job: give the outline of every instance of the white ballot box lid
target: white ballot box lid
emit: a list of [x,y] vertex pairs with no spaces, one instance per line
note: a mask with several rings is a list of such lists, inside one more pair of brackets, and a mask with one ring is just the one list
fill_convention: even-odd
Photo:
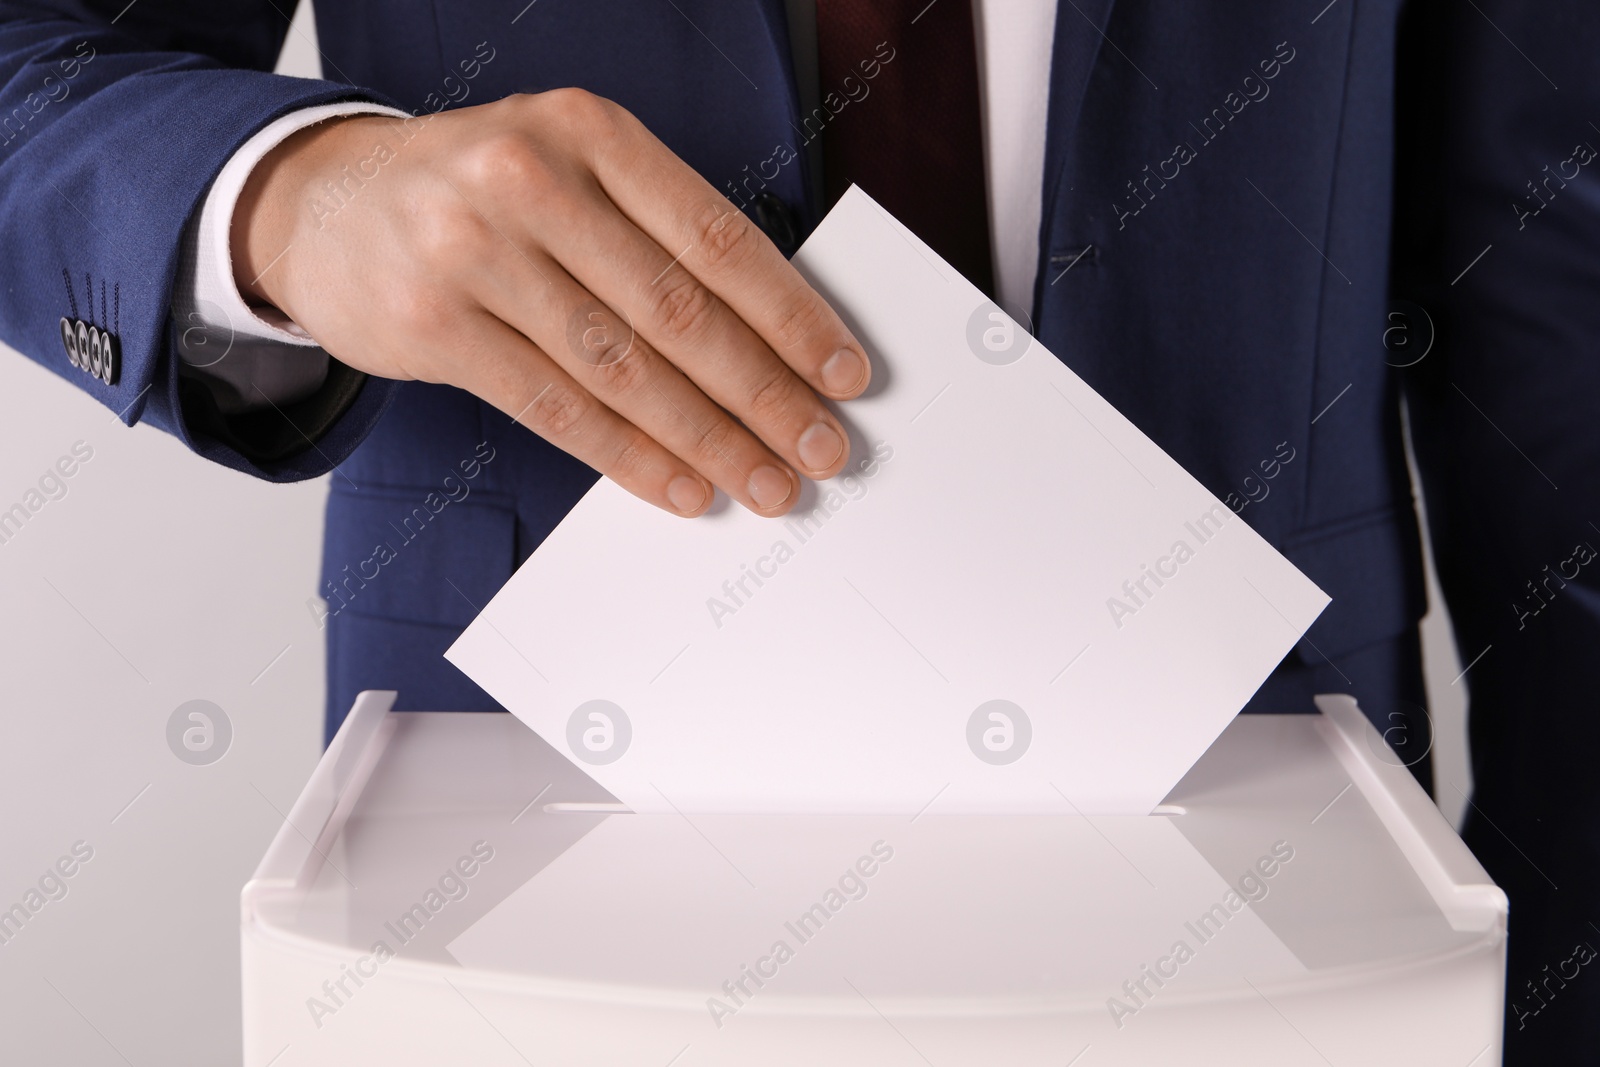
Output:
[[1276,1064],[1499,1063],[1507,901],[1349,697],[1319,697],[1317,714],[1239,716],[1153,815],[1084,818],[1063,793],[1060,815],[996,816],[941,814],[937,794],[915,816],[632,814],[511,715],[391,712],[394,693],[363,693],[241,897],[246,1067],[323,1063],[802,1064]]

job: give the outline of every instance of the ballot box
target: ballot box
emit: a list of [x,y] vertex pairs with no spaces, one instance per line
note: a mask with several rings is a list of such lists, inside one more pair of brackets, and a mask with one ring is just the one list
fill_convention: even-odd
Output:
[[243,1029],[246,1067],[316,1064],[633,1065],[954,1065],[1261,1064],[1276,1067],[1431,1063],[1483,1067],[1500,1062],[1507,901],[1349,697],[1319,697],[1317,713],[1239,716],[1152,815],[1083,817],[1063,790],[1058,813],[971,816],[942,810],[937,795],[920,811],[886,815],[632,814],[511,715],[390,712],[394,694],[367,692],[359,699],[241,896]]

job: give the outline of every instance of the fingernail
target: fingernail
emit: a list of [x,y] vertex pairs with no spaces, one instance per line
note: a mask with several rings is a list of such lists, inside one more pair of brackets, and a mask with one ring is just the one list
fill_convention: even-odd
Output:
[[830,393],[841,394],[850,394],[861,384],[866,374],[867,366],[863,358],[851,349],[845,348],[839,350],[825,362],[821,369],[821,377],[824,385]]
[[677,511],[686,514],[693,514],[699,511],[706,501],[707,493],[707,486],[700,481],[687,475],[679,475],[672,479],[667,488],[668,500]]
[[844,451],[845,443],[841,435],[829,424],[820,421],[810,426],[799,438],[797,449],[800,459],[809,471],[818,472],[831,468]]
[[793,480],[786,472],[776,467],[768,465],[758,468],[749,478],[748,489],[752,499],[761,509],[771,509],[784,503],[793,491]]

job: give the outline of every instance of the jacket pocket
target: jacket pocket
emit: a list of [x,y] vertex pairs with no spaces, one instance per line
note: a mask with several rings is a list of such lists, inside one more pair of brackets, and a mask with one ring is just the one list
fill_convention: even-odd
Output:
[[1287,540],[1282,553],[1332,597],[1327,608],[1295,648],[1304,663],[1319,665],[1375,641],[1396,636],[1417,622],[1426,611],[1420,542],[1415,517],[1409,510],[1386,508],[1303,532]]

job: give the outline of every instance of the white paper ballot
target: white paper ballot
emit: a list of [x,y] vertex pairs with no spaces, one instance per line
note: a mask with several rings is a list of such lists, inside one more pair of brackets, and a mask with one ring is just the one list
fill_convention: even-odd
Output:
[[784,519],[759,518],[724,500],[705,517],[685,521],[643,503],[605,479],[586,495],[447,652],[448,659],[635,811],[905,813],[922,811],[1147,814],[1206,749],[1326,605],[1328,597],[1221,502],[867,195],[852,188],[793,259],[797,268],[838,310],[875,363],[868,394],[835,407],[853,437],[851,462],[839,477],[808,486]]

